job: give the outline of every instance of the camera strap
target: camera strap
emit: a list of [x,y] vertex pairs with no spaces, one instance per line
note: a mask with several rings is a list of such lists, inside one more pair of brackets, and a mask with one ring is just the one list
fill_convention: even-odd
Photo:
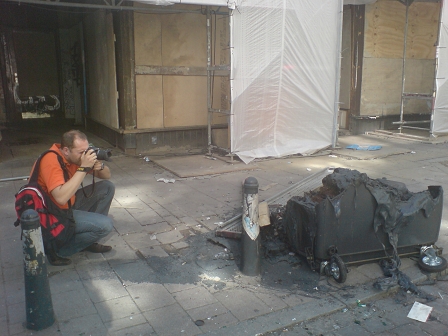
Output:
[[90,195],[87,196],[87,195],[84,189],[83,183],[81,183],[81,187],[84,195],[86,198],[90,198],[93,194],[95,190],[94,191],[95,187],[95,179],[94,174],[95,174],[93,170],[92,173],[92,190],[90,194]]

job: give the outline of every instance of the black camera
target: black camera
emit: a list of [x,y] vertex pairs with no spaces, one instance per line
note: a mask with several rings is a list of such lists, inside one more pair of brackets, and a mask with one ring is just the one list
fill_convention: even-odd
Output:
[[86,150],[86,154],[89,150],[93,150],[97,157],[97,159],[103,161],[103,160],[108,161],[112,154],[110,149],[102,149],[92,146],[91,146]]

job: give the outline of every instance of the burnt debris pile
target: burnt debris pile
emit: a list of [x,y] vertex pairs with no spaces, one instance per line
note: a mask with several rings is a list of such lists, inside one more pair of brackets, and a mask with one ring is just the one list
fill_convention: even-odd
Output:
[[[302,196],[294,196],[287,202],[286,206],[270,205],[271,225],[261,228],[262,244],[266,256],[270,257],[281,254],[287,254],[291,250],[305,257],[312,269],[317,269],[322,261],[329,260],[336,252],[344,262],[363,263],[386,258],[393,260],[393,269],[398,271],[401,264],[399,254],[418,254],[419,246],[434,244],[437,240],[440,227],[443,198],[443,189],[439,186],[429,186],[427,190],[415,193],[408,190],[403,183],[384,179],[372,179],[356,170],[338,168],[322,179],[322,187],[307,192]],[[395,272],[397,279],[403,277]]]

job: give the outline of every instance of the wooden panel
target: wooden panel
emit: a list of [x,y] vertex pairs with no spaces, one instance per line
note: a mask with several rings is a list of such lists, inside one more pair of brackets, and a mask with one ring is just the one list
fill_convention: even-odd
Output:
[[204,66],[207,64],[206,59],[207,44],[206,35],[206,19],[205,15],[195,14],[173,14],[171,15],[165,15],[162,24],[162,61],[164,66]]
[[402,75],[402,60],[389,58],[365,58],[363,68],[363,78],[361,96],[361,115],[380,115],[400,114]]
[[435,54],[436,50],[435,45],[437,41],[438,29],[439,23],[440,3],[430,2],[414,2],[409,8],[407,45],[406,56],[407,59],[413,58],[420,59],[435,59]]
[[371,5],[366,5],[365,38],[365,42],[364,57],[393,58],[402,58],[403,54],[403,47],[405,20],[405,13],[406,7],[398,1],[394,0],[380,0]]
[[[139,65],[135,67],[135,73],[143,75],[172,75],[195,76],[207,76],[207,66],[200,67],[186,66],[155,66],[143,65]],[[226,66],[214,71],[215,76],[230,76],[230,66]],[[225,68],[227,70],[221,70]]]
[[134,30],[134,17],[132,11],[123,11],[114,13],[114,26],[116,41],[116,55],[117,87],[119,94],[118,106],[119,112],[119,119],[120,127],[126,129],[132,129],[136,128],[136,107],[135,76],[134,72],[135,68]]
[[136,94],[137,106],[137,128],[141,129],[144,128],[163,128],[163,103],[162,80],[162,76],[156,76],[136,75],[136,84],[137,90]]
[[434,87],[435,63],[433,59],[428,60],[422,59],[406,59],[405,85],[404,92],[417,93],[432,94]]
[[[230,86],[229,77],[217,77],[215,76],[214,80],[213,91],[212,108],[217,109],[226,110],[230,110]],[[213,114],[212,124],[224,124],[228,123],[228,116],[224,114],[218,113]]]
[[90,32],[86,36],[86,54],[88,75],[89,105],[88,116],[93,119],[107,126],[118,128],[118,116],[115,55],[114,37],[112,15],[104,10],[100,10],[86,16],[86,31]]
[[170,15],[161,16],[163,15],[135,13],[134,16],[134,32],[135,50],[135,65],[162,65],[162,54],[161,50],[162,48],[161,39],[162,35],[161,32],[162,27],[161,22],[163,18]]
[[228,129],[224,129],[216,129],[212,130],[212,144],[221,148],[230,148],[229,133]]
[[[365,47],[365,57],[403,58],[404,37],[406,18],[406,6],[395,0],[380,0],[373,4],[366,6]],[[434,45],[437,40],[438,24],[440,7],[440,3],[426,2],[415,2],[409,7],[408,20],[408,24],[407,49],[406,58],[431,59],[435,59],[435,49]]]
[[207,108],[206,85],[206,77],[183,76],[163,76],[163,82],[164,116],[164,127],[192,126],[207,125]]
[[[406,120],[411,120],[407,117],[411,114],[428,114],[428,116],[425,120],[430,120],[431,109],[432,101],[430,100],[410,99],[404,101],[403,112],[403,119]],[[429,125],[426,126],[429,127]]]
[[[137,128],[152,128],[202,126],[207,125],[207,57],[206,15],[191,13],[167,14],[152,14],[134,13],[136,73],[137,77]],[[228,65],[230,61],[229,40],[229,20],[228,16],[212,15],[211,20],[212,28],[212,64],[219,65]],[[221,70],[215,70],[213,86],[213,108],[220,109],[229,109],[230,90],[229,79],[229,71]],[[228,116],[215,113],[213,117],[212,124],[227,124]],[[183,6],[188,10],[200,9],[200,6]],[[158,88],[159,78],[163,83]],[[184,8],[176,4],[173,8]]]
[[[212,15],[212,32],[217,28],[216,40],[214,35],[212,35],[212,64],[221,65],[230,64],[230,47],[229,16],[220,16],[216,17]],[[215,48],[215,41],[217,46]]]
[[[363,81],[361,99],[361,115],[385,115],[400,114],[402,82],[402,60],[398,59],[376,58],[364,58]],[[409,59],[406,68],[405,92],[431,94],[433,90],[434,70],[434,64],[433,60],[417,60]],[[403,115],[415,113],[428,113],[427,101],[421,100],[411,99],[406,101]]]
[[[401,106],[402,78],[405,22],[406,22],[406,6],[396,0],[379,0],[375,3],[366,7],[365,41],[362,90],[361,99],[361,115],[399,115]],[[408,29],[406,45],[405,74],[405,83],[404,92],[432,94],[434,82],[435,46],[437,37],[440,3],[436,2],[419,2],[415,1],[408,7]],[[426,113],[430,111],[428,101],[413,99],[405,100],[404,109],[404,116],[415,113]]]

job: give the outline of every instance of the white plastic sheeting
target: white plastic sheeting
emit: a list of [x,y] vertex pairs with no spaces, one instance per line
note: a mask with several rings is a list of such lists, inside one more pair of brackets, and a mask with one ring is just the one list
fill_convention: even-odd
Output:
[[154,5],[163,5],[163,6],[175,4],[188,4],[203,5],[224,6],[228,6],[229,8],[233,8],[236,0],[134,0],[132,1],[139,2]]
[[232,55],[231,78],[232,99],[230,123],[231,127],[231,151],[236,154],[246,163],[256,158],[277,157],[294,154],[310,154],[334,144],[337,130],[336,125],[338,106],[340,63],[340,49],[343,1],[338,0],[244,0],[238,1],[237,9],[233,11],[231,18],[231,45]]
[[439,39],[439,45],[437,51],[438,64],[436,78],[436,96],[434,104],[433,119],[431,124],[432,134],[437,135],[448,134],[448,0],[443,0]]
[[362,5],[375,3],[378,0],[344,0],[344,5]]

